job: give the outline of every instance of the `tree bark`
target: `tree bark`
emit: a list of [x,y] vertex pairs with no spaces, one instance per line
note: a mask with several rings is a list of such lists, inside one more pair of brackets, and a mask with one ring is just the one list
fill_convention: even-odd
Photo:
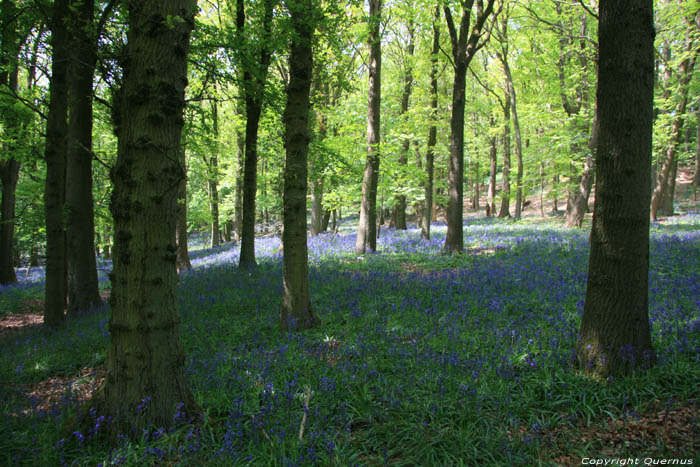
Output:
[[212,150],[213,152],[208,162],[208,184],[210,200],[210,211],[212,219],[211,227],[210,248],[214,248],[220,246],[221,232],[219,218],[218,170],[219,136],[218,113],[218,106],[215,98],[212,101],[212,128],[214,136],[213,146]]
[[97,39],[94,32],[94,0],[84,0],[69,7],[75,10],[72,26],[73,35],[70,68],[68,141],[66,171],[66,233],[68,312],[82,311],[101,304],[96,263],[92,173],[93,87],[93,76],[97,59]]
[[515,148],[517,164],[516,186],[515,219],[520,221],[523,201],[522,185],[523,171],[523,156],[521,135],[517,110],[516,96],[511,71],[505,54],[502,61],[506,78],[506,83],[509,91],[511,114],[513,121],[513,125],[516,143]]
[[319,234],[323,230],[322,225],[324,212],[323,207],[323,178],[320,177],[312,183],[312,198],[311,221],[311,235],[314,236]]
[[292,24],[294,29],[289,60],[289,85],[287,91],[287,101],[284,114],[286,157],[284,180],[284,228],[282,238],[284,252],[283,265],[283,294],[280,321],[281,330],[294,330],[307,329],[318,325],[320,321],[313,311],[310,300],[308,273],[308,257],[306,227],[306,204],[308,168],[310,91],[313,65],[312,42],[314,28],[313,19],[313,2],[309,0],[288,0],[287,4],[290,11]]
[[650,174],[652,143],[654,68],[654,33],[652,0],[601,0],[600,5],[599,39],[600,59],[597,99],[600,131],[596,165],[596,192],[587,287],[582,323],[576,349],[579,365],[583,371],[603,378],[623,374],[653,364],[655,358],[651,341],[648,311],[649,224]]
[[[175,236],[177,215],[177,188],[184,175],[181,163],[181,138],[190,33],[194,26],[196,2],[191,0],[150,0],[129,3],[127,61],[124,67],[120,109],[122,115],[118,130],[118,158],[113,173],[114,189],[110,206],[115,227],[114,264],[112,276],[111,315],[109,323],[110,341],[105,384],[94,400],[101,414],[112,417],[113,432],[141,437],[142,431],[156,427],[170,427],[179,422],[175,414],[183,413],[185,418],[198,416],[200,411],[189,389],[185,374],[185,353],[180,341],[176,291],[177,284]],[[166,19],[173,17],[183,20],[171,22]]]
[[[489,207],[488,212],[489,216],[496,216],[496,199],[497,155],[497,139],[495,135],[490,138],[490,148],[489,157],[490,163],[488,195],[488,205]],[[491,125],[494,125],[493,119],[491,119]]]
[[[241,241],[239,267],[244,268],[255,267],[256,263],[254,246],[255,238],[255,202],[257,187],[257,143],[259,122],[263,103],[263,93],[272,52],[270,46],[271,41],[272,17],[274,0],[264,0],[263,37],[260,42],[259,57],[254,70],[248,67],[254,66],[249,63],[244,63],[243,82],[246,112],[245,152],[241,228]],[[237,32],[242,48],[245,41],[244,36],[245,13],[243,0],[237,0]]]
[[510,199],[510,180],[511,158],[510,124],[510,107],[511,103],[510,96],[510,91],[506,86],[506,94],[504,102],[504,117],[505,121],[504,125],[503,148],[504,146],[502,185],[502,194],[501,205],[498,217],[503,218],[510,217],[509,207]]
[[[409,19],[407,25],[409,40],[406,51],[404,67],[404,83],[401,99],[400,116],[405,116],[408,110],[413,81],[413,63],[412,63],[415,47],[414,43],[415,27],[413,20]],[[405,195],[399,195],[396,200],[396,204],[393,213],[393,222],[396,229],[403,230],[407,230],[406,217],[406,210],[407,204]],[[410,147],[410,138],[405,138],[402,144],[402,149],[398,161],[400,165],[406,166],[408,162],[408,154]]]
[[64,213],[65,205],[66,158],[68,130],[67,118],[68,104],[68,77],[70,54],[70,40],[66,24],[70,17],[70,9],[68,0],[55,0],[51,19],[52,69],[49,111],[47,120],[45,157],[47,169],[44,196],[46,223],[46,272],[44,324],[50,327],[56,327],[63,321],[66,302],[66,242]]
[[176,264],[178,273],[191,270],[192,266],[190,261],[188,249],[187,205],[187,177],[186,154],[182,149],[178,154],[180,166],[183,176],[178,183],[177,204],[176,241],[177,253]]
[[695,162],[695,166],[693,182],[693,190],[694,200],[697,201],[697,191],[700,184],[700,102],[696,106],[697,128],[696,141]]
[[440,6],[436,5],[433,22],[433,41],[431,53],[430,84],[430,91],[431,101],[430,106],[431,112],[425,165],[426,177],[426,181],[424,187],[424,195],[425,199],[422,212],[421,225],[421,238],[426,239],[430,239],[430,231],[432,216],[435,149],[437,138],[437,126],[436,121],[437,117],[438,97],[438,55],[440,51],[439,26],[440,12]]
[[[241,238],[242,228],[243,187],[245,155],[245,133],[239,129],[236,130],[237,152],[237,161],[235,186],[234,215],[234,242],[239,242]],[[244,99],[240,98],[237,100],[236,113],[240,116],[245,117],[244,103]]]
[[369,30],[368,39],[370,51],[369,58],[369,86],[368,109],[367,138],[367,158],[363,178],[361,207],[356,240],[356,252],[364,254],[368,249],[372,252],[376,251],[377,227],[377,192],[380,158],[380,127],[381,79],[381,42],[380,31],[382,0],[368,0],[369,6]]
[[[14,243],[16,190],[20,167],[20,162],[14,158],[15,144],[9,143],[1,147],[7,155],[0,163],[0,181],[2,185],[2,201],[0,205],[0,284],[8,284],[17,282],[13,261],[14,255]],[[18,87],[18,67],[16,61],[19,55],[20,43],[17,31],[17,15],[16,6],[13,1],[3,0],[1,4],[2,8],[0,15],[2,26],[0,33],[0,81],[0,87],[8,86],[11,91],[17,92]],[[20,139],[20,125],[11,111],[2,117],[5,134],[16,140]]]
[[[679,73],[680,79],[677,92],[681,96],[681,100],[676,107],[675,112],[675,117],[672,124],[671,134],[666,152],[662,160],[661,168],[657,174],[656,186],[653,191],[651,201],[651,217],[654,222],[658,219],[658,215],[664,205],[663,199],[670,175],[676,159],[676,154],[680,145],[685,115],[689,97],[689,85],[696,59],[697,47],[693,46],[694,41],[690,38],[686,38],[686,57],[681,63]],[[671,207],[670,211],[673,211],[672,205],[673,199],[669,200]]]
[[475,0],[467,0],[462,3],[462,15],[458,32],[455,26],[449,6],[444,6],[444,12],[450,35],[454,72],[452,102],[449,170],[448,179],[448,187],[449,197],[447,213],[447,232],[443,250],[450,253],[463,251],[463,172],[464,150],[464,118],[466,73],[470,63],[476,52],[484,45],[485,41],[480,44],[479,40],[487,34],[484,30],[485,21],[493,11],[495,0],[489,0],[485,9],[482,0],[477,0],[476,11],[476,21],[470,30],[472,8]]

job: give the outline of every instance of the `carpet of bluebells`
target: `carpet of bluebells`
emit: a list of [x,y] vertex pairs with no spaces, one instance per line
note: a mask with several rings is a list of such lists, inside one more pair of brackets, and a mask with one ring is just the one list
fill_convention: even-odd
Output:
[[[555,428],[593,422],[601,416],[621,417],[636,413],[649,399],[693,401],[700,386],[700,216],[692,213],[652,227],[649,310],[659,364],[651,370],[618,380],[594,381],[577,372],[572,363],[572,353],[583,308],[589,248],[587,231],[561,229],[557,221],[519,222],[475,218],[465,222],[465,255],[441,256],[446,226],[434,223],[432,240],[420,240],[420,230],[381,229],[377,254],[355,255],[352,225],[309,239],[310,277],[313,307],[323,322],[320,328],[297,334],[278,331],[282,267],[279,237],[256,238],[257,269],[237,270],[238,248],[234,245],[192,251],[193,270],[180,276],[179,303],[189,379],[196,398],[206,414],[203,424],[182,423],[169,431],[155,427],[137,439],[122,439],[116,447],[106,447],[99,434],[106,421],[94,413],[95,426],[86,432],[67,433],[62,428],[82,403],[69,385],[63,388],[61,397],[47,405],[26,390],[56,375],[68,377],[104,365],[108,336],[108,306],[76,318],[55,333],[36,328],[0,337],[0,460],[13,465],[485,465],[548,465]],[[15,287],[0,289],[0,307],[11,313],[23,299],[42,296],[42,271],[37,267]],[[595,447],[572,444],[568,449],[592,457]],[[649,446],[650,452],[664,454],[664,446]],[[102,261],[102,277],[110,264]]]

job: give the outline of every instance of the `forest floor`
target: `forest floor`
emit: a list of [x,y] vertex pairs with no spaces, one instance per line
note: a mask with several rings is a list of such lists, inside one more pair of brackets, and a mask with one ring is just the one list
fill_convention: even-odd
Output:
[[[39,269],[15,287],[0,288],[0,461],[10,465],[435,465],[579,465],[592,460],[639,459],[636,465],[700,462],[700,205],[678,198],[680,215],[652,224],[649,310],[658,365],[621,379],[593,381],[572,367],[572,353],[582,312],[588,254],[587,230],[563,230],[561,218],[532,216],[518,222],[473,216],[465,220],[465,255],[440,255],[446,226],[434,223],[432,239],[422,240],[416,227],[404,232],[382,227],[377,254],[354,254],[354,225],[345,222],[337,234],[328,233],[309,239],[312,304],[323,322],[319,328],[295,335],[277,330],[282,275],[279,237],[256,239],[257,269],[238,271],[236,244],[192,252],[194,270],[182,275],[178,296],[189,379],[196,398],[207,414],[204,422],[164,432],[156,430],[111,448],[103,444],[98,428],[85,433],[62,434],[62,427],[103,380],[108,336],[106,306],[74,318],[54,333],[40,327],[43,282]],[[100,287],[107,294],[110,285],[103,276]]]

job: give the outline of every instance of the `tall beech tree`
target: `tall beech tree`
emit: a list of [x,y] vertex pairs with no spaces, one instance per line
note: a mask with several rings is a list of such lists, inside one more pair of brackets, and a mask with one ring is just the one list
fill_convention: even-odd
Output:
[[246,123],[244,143],[245,149],[242,202],[241,231],[241,239],[239,267],[243,268],[254,267],[256,263],[254,246],[255,238],[255,208],[257,185],[257,145],[259,124],[263,105],[265,84],[272,54],[272,28],[273,10],[277,0],[263,0],[263,6],[262,29],[261,36],[258,41],[246,40],[246,13],[244,0],[237,0],[236,7],[236,43],[240,57],[239,64],[243,68],[242,79],[242,91],[244,96]]
[[435,147],[437,142],[438,81],[438,55],[440,51],[440,32],[439,28],[440,12],[440,7],[438,4],[435,8],[432,29],[433,27],[433,37],[430,61],[430,108],[431,112],[427,146],[425,167],[426,175],[426,179],[424,187],[424,194],[425,198],[421,220],[421,237],[425,239],[430,239],[430,227],[432,219]]
[[93,77],[97,60],[97,39],[115,2],[110,2],[104,10],[97,26],[94,24],[95,12],[95,0],[73,1],[71,9],[75,12],[69,27],[72,31],[68,112],[69,117],[66,168],[66,214],[67,299],[69,311],[86,309],[101,302],[99,294],[95,252],[94,210],[92,172],[93,94]]
[[[448,252],[461,252],[463,248],[463,173],[464,151],[464,124],[466,73],[470,63],[477,51],[485,45],[490,36],[490,28],[486,27],[486,21],[494,12],[495,0],[488,0],[485,8],[483,0],[476,0],[476,8],[474,8],[474,0],[459,0],[462,12],[458,30],[455,24],[450,6],[446,3],[443,8],[450,36],[454,76],[452,98],[452,112],[450,122],[450,151],[448,185],[449,197],[447,215],[447,232],[444,246],[444,250]],[[475,18],[474,25],[471,24],[473,10]]]
[[282,239],[284,253],[283,262],[283,293],[280,320],[282,330],[295,330],[311,328],[320,322],[314,313],[310,302],[307,240],[306,207],[308,164],[307,159],[309,148],[310,134],[309,125],[310,93],[313,65],[312,45],[316,19],[316,10],[313,0],[286,0],[293,28],[289,61],[289,83],[287,89],[287,100],[283,118],[285,129],[286,162],[284,176],[284,206],[283,217],[284,227]]
[[100,413],[113,418],[115,431],[139,436],[144,428],[173,426],[175,412],[183,412],[187,418],[197,415],[199,410],[189,389],[185,375],[185,355],[179,336],[176,292],[177,284],[175,235],[178,185],[185,174],[180,161],[185,87],[187,83],[187,60],[196,7],[194,0],[136,0],[128,2],[128,26],[126,54],[129,58],[124,64],[120,106],[121,117],[118,129],[118,158],[112,173],[114,188],[110,207],[115,226],[114,265],[112,276],[111,314],[109,324],[110,339],[106,380],[95,401]]
[[369,6],[368,28],[369,58],[369,87],[367,129],[367,158],[364,171],[362,186],[362,197],[359,221],[356,240],[356,251],[363,254],[368,250],[376,252],[377,226],[377,193],[380,159],[380,135],[381,79],[381,41],[380,28],[381,22],[382,0],[368,0]]
[[66,276],[65,191],[65,177],[68,134],[68,78],[70,54],[70,38],[67,26],[72,17],[68,0],[55,0],[53,7],[51,21],[52,71],[50,85],[50,100],[47,120],[45,149],[46,173],[44,199],[46,222],[46,270],[44,324],[50,327],[55,327],[61,323],[64,318],[67,291]]
[[579,364],[583,371],[601,377],[623,374],[654,362],[648,313],[649,220],[654,78],[654,20],[652,0],[601,0],[599,12],[599,73],[597,95],[599,126],[596,171],[596,195],[591,236],[591,248],[584,311],[576,349]]
[[[403,87],[401,96],[400,115],[404,116],[408,112],[413,83],[413,63],[415,48],[415,24],[413,20],[409,19],[406,26],[407,30],[408,40],[403,58]],[[406,210],[407,204],[406,197],[404,194],[397,196],[396,203],[392,212],[393,223],[396,229],[407,230],[406,217]],[[405,137],[402,143],[402,149],[398,161],[400,165],[406,166],[408,162],[408,155],[410,147],[411,138]]]
[[[0,155],[0,181],[2,185],[2,200],[0,206],[0,284],[7,284],[17,282],[14,266],[14,245],[16,190],[20,171],[20,162],[14,155],[20,135],[19,119],[9,107],[8,102],[0,102],[2,109],[2,121],[4,133],[8,140],[1,148],[4,154]],[[14,1],[4,0],[0,4],[2,11],[0,15],[1,23],[0,36],[0,88],[7,88],[10,93],[16,93],[18,89],[18,57],[20,50],[20,40],[18,28],[18,12]]]

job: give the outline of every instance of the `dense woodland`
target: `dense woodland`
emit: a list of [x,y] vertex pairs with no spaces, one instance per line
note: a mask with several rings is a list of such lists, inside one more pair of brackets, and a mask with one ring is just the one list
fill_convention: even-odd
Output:
[[639,457],[700,462],[698,420],[700,333],[700,82],[695,64],[700,46],[700,7],[695,0],[366,0],[160,1],[0,0],[0,394],[3,459],[12,464],[141,465],[580,465],[582,459]]

